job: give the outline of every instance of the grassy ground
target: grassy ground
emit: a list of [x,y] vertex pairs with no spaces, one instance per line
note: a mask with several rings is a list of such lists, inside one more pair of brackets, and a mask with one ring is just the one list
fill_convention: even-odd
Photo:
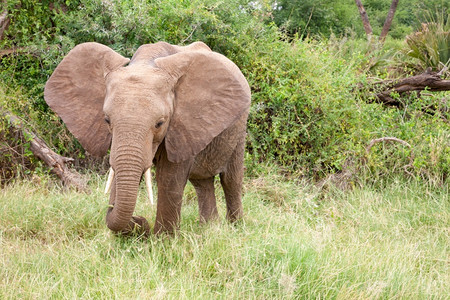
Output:
[[[394,180],[384,188],[369,186],[345,192],[332,189],[321,193],[303,182],[287,181],[276,175],[266,174],[260,178],[246,179],[244,203],[245,220],[237,225],[229,225],[223,219],[205,226],[197,225],[198,214],[193,188],[188,186],[182,214],[181,230],[174,238],[127,239],[113,236],[103,223],[108,200],[102,193],[103,181],[95,177],[89,195],[49,187],[45,182],[21,182],[0,191],[0,299],[132,299],[176,299],[180,298],[199,299],[270,299],[274,298],[401,299],[447,298],[450,293],[450,237],[450,212],[449,187],[433,188],[414,181],[408,183]],[[155,209],[147,202],[143,189],[140,193],[137,212],[154,220]],[[221,217],[225,212],[223,196],[220,191],[218,198]]]

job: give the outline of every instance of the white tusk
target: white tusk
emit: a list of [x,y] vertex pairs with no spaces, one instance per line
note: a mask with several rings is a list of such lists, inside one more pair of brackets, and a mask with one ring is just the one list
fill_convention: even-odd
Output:
[[113,179],[114,179],[114,170],[111,168],[110,168],[108,177],[104,193],[106,194],[110,191]]
[[152,205],[154,204],[152,188],[152,184],[151,173],[150,168],[148,168],[145,173],[144,175],[146,187],[148,195],[150,202]]

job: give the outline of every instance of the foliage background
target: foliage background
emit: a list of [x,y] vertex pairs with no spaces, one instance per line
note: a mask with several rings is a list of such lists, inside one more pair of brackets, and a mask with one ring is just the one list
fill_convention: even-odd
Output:
[[[273,14],[275,23],[289,34],[298,33],[301,35],[319,35],[328,37],[332,34],[340,35],[354,32],[358,37],[362,38],[365,34],[358,10],[354,0],[343,0],[339,1],[327,0],[313,1],[315,0],[281,0],[276,2]],[[446,11],[450,10],[450,5],[449,1],[437,0],[420,1],[414,0],[401,0],[396,11],[395,18],[390,31],[390,36],[396,39],[401,39],[416,29],[433,14],[437,12]],[[391,4],[391,0],[366,0],[362,2],[367,13],[373,30],[375,35],[380,35],[386,16]]]
[[[372,50],[362,38],[362,28],[354,1],[259,1],[235,0],[225,1],[207,0],[185,1],[122,1],[108,0],[56,1],[10,0],[6,4],[11,20],[6,36],[0,43],[0,49],[17,49],[15,54],[2,56],[0,62],[0,105],[22,116],[59,154],[76,158],[80,168],[89,157],[53,112],[49,110],[43,98],[43,89],[46,81],[65,54],[78,43],[95,41],[109,46],[129,58],[140,45],[163,40],[175,44],[187,44],[201,39],[214,50],[227,56],[239,66],[248,80],[252,89],[252,106],[249,120],[246,164],[250,173],[255,172],[262,162],[276,163],[288,172],[320,179],[331,173],[338,172],[350,165],[364,165],[369,178],[395,173],[405,174],[403,166],[407,164],[411,150],[398,145],[377,145],[368,158],[363,149],[371,139],[386,136],[395,136],[413,144],[414,166],[408,173],[442,183],[447,181],[450,163],[450,139],[447,104],[448,94],[424,94],[420,99],[413,94],[401,99],[404,104],[401,109],[386,107],[373,102],[373,95],[369,91],[371,81],[385,79],[399,74],[407,76],[419,71],[415,66],[419,63],[403,54],[408,52],[404,37],[425,20],[426,10],[417,7],[443,11],[446,18],[449,4],[444,1],[401,0],[390,35],[396,39],[389,39],[384,48]],[[364,2],[376,34],[381,29],[390,1],[372,0]],[[12,160],[7,151],[2,151],[0,159],[3,163]],[[8,124],[4,120],[0,134],[5,139]],[[425,112],[428,107],[434,108],[433,113]]]

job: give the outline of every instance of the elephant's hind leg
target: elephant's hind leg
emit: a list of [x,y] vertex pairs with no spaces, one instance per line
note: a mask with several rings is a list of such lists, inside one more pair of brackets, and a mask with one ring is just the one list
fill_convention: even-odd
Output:
[[194,187],[196,191],[198,197],[198,201],[200,218],[200,223],[204,223],[209,221],[218,217],[218,213],[217,211],[215,194],[214,183],[214,177],[203,179],[190,179],[190,180]]
[[227,210],[227,219],[231,222],[233,222],[241,218],[242,218],[243,212],[241,196],[244,171],[243,165],[244,155],[244,140],[238,143],[236,148],[231,157],[226,170],[220,174],[220,178],[221,182],[224,192],[226,200]]

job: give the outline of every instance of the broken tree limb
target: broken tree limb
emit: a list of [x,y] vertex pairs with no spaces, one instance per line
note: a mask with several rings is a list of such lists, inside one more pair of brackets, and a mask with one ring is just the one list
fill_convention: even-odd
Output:
[[397,106],[401,106],[400,102],[392,97],[391,94],[395,92],[400,94],[415,91],[420,91],[424,90],[431,91],[450,91],[450,80],[443,80],[438,73],[427,70],[425,73],[407,78],[401,80],[394,83],[390,82],[387,86],[387,90],[381,92],[376,95],[377,100],[382,103],[388,105]]
[[[5,8],[0,14],[0,40],[4,39],[3,38],[4,33],[7,29],[9,27],[10,21],[9,17],[8,16],[8,10]],[[3,4],[6,4],[5,1],[3,1]]]
[[0,49],[0,58],[4,56],[10,55],[12,54],[16,54],[20,52],[24,48],[14,48],[12,49]]
[[65,186],[71,187],[75,187],[77,190],[87,192],[88,190],[86,180],[78,173],[68,168],[67,164],[73,161],[73,159],[59,155],[49,148],[43,140],[36,135],[36,134],[25,127],[22,120],[13,114],[5,110],[1,110],[1,115],[9,120],[12,127],[21,132],[26,142],[30,142],[30,149],[34,155],[46,163],[51,169],[52,173],[56,174],[62,181]]
[[391,142],[392,141],[398,142],[405,146],[406,146],[411,149],[411,145],[405,141],[402,140],[394,137],[381,137],[383,138],[372,139],[366,147],[365,150],[367,155],[369,154],[372,147],[377,143],[387,141]]
[[370,153],[371,148],[376,144],[382,142],[396,142],[401,144],[411,149],[411,152],[409,158],[409,164],[403,166],[404,171],[410,175],[412,175],[412,173],[408,171],[408,168],[412,168],[413,166],[414,158],[414,154],[413,149],[409,143],[398,138],[394,137],[384,137],[380,138],[372,139],[369,143],[365,149],[367,157]]
[[370,140],[370,141],[365,148],[366,157],[354,157],[350,156],[343,162],[342,170],[333,174],[330,174],[325,178],[317,182],[316,186],[322,189],[328,185],[332,185],[344,190],[351,188],[355,184],[357,183],[356,175],[360,172],[361,168],[365,166],[368,161],[368,157],[373,146],[381,142],[396,142],[401,144],[411,149],[409,159],[409,163],[402,167],[403,169],[408,175],[413,176],[413,174],[407,169],[413,168],[414,159],[414,155],[413,148],[410,144],[405,141],[395,137],[383,137]]

